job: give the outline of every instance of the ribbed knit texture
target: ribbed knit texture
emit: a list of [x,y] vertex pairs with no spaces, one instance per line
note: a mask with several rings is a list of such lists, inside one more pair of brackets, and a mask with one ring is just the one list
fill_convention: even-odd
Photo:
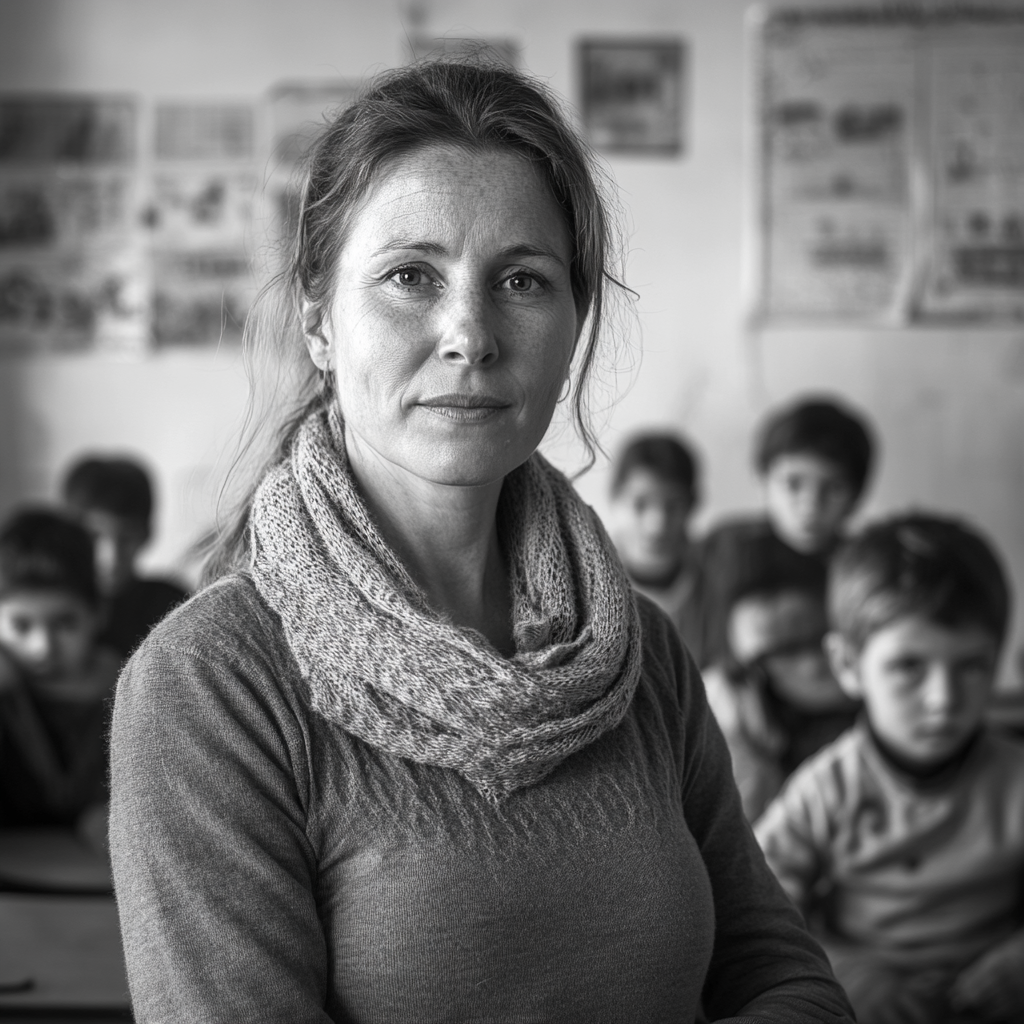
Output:
[[280,617],[290,647],[309,687],[313,710],[374,747],[417,762],[457,770],[491,800],[539,781],[561,762],[616,726],[626,713],[640,677],[641,638],[635,598],[611,544],[593,511],[579,499],[566,478],[537,454],[506,478],[497,514],[512,587],[514,656],[506,659],[474,631],[442,619],[384,539],[359,494],[348,464],[339,414],[315,413],[300,427],[289,459],[270,472],[255,497],[252,514],[252,576],[261,595]]

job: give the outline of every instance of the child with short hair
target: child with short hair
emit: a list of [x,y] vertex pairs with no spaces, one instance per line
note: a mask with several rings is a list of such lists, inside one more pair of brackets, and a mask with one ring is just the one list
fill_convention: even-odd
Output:
[[170,580],[139,577],[136,565],[138,556],[150,539],[153,504],[152,488],[147,471],[133,459],[88,457],[74,464],[67,474],[63,486],[64,503],[94,538],[97,582],[106,603],[106,624],[100,639],[127,657],[156,623],[188,596],[186,591]]
[[766,514],[727,522],[710,533],[701,546],[700,568],[703,627],[701,666],[723,662],[728,654],[728,622],[738,597],[754,585],[773,590],[797,589],[815,594],[823,607],[828,560],[842,536],[843,527],[863,494],[872,463],[873,444],[868,426],[858,414],[834,401],[805,398],[772,414],[763,427],[755,451],[755,465],[763,487]]
[[691,448],[676,436],[664,433],[646,433],[633,438],[621,452],[615,464],[611,489],[611,534],[622,562],[636,590],[649,598],[669,616],[693,655],[698,658],[701,629],[697,582],[697,570],[688,530],[689,521],[699,498],[697,460]]
[[832,631],[826,641],[836,677],[848,693],[864,701],[864,715],[857,725],[799,768],[754,828],[771,868],[819,934],[862,1024],[967,1021],[1006,1022],[1024,1020],[1024,744],[988,729],[985,716],[1007,627],[1010,599],[1007,580],[995,552],[979,534],[952,520],[913,514],[881,522],[844,546],[834,560],[828,589]]
[[120,663],[116,653],[96,645],[99,615],[91,538],[79,525],[56,513],[31,509],[14,515],[0,532],[0,825],[75,825],[106,802],[106,755],[105,732],[107,713]]

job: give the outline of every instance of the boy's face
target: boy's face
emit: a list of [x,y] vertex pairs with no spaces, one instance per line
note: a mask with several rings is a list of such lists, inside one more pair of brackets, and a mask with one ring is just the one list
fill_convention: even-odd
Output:
[[136,557],[149,539],[145,523],[98,509],[91,509],[81,512],[81,523],[93,537],[95,552],[95,564],[97,583],[102,593],[107,596],[114,596],[134,578]]
[[691,493],[682,484],[667,480],[644,468],[638,468],[629,473],[612,502],[612,534],[619,554],[628,571],[640,579],[668,581],[679,569],[688,545],[687,527],[693,504]]
[[862,698],[873,730],[894,752],[922,768],[937,765],[956,754],[982,724],[995,677],[999,647],[996,637],[981,625],[943,626],[920,616],[906,616],[873,633],[859,652],[843,638],[831,633],[827,641],[836,674],[848,695]]
[[799,552],[811,554],[827,549],[836,539],[843,523],[855,506],[856,495],[845,471],[836,463],[812,453],[787,453],[778,456],[770,463],[763,477],[765,500],[769,520],[780,539]]
[[92,651],[97,623],[96,613],[85,600],[70,592],[46,589],[33,589],[13,592],[0,599],[0,646],[26,676],[35,679],[51,678],[76,672],[84,668]]

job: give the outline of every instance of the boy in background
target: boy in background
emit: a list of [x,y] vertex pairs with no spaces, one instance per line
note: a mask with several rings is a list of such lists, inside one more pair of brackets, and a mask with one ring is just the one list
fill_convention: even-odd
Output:
[[88,457],[74,464],[66,476],[63,486],[63,501],[94,539],[97,583],[106,605],[106,622],[99,640],[114,648],[125,659],[164,616],[188,596],[186,591],[171,581],[137,576],[136,565],[138,556],[150,539],[153,504],[152,489],[148,475],[141,465],[130,459]]
[[729,619],[736,601],[755,587],[775,591],[798,590],[814,595],[823,608],[828,561],[842,535],[843,527],[862,495],[870,471],[873,447],[869,430],[859,416],[831,401],[803,400],[774,413],[764,425],[755,453],[755,465],[763,486],[765,515],[727,523],[712,531],[702,544],[700,566],[703,629],[700,664],[706,666],[725,662],[729,655]]
[[700,627],[697,570],[688,530],[689,521],[698,500],[697,463],[692,451],[677,438],[667,434],[650,433],[636,437],[621,452],[615,464],[611,492],[611,535],[623,564],[636,590],[649,598],[667,614],[695,658],[699,658]]
[[1005,575],[994,552],[978,534],[952,521],[920,515],[896,518],[865,531],[836,554],[828,591],[832,631],[826,641],[835,674],[846,691],[864,702],[865,715],[857,725],[797,770],[754,828],[769,863],[785,889],[816,928],[862,1024],[1024,1021],[1024,744],[986,728],[985,715],[1008,622],[1010,600]]
[[0,825],[81,825],[102,813],[106,798],[106,713],[120,666],[119,656],[95,643],[100,617],[91,538],[79,525],[50,511],[26,511],[14,516],[0,532]]

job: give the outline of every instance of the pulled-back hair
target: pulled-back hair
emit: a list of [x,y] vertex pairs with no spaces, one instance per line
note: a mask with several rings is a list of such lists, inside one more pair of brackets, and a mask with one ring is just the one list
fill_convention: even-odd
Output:
[[956,520],[921,514],[910,514],[889,519],[873,526],[846,542],[835,555],[830,569],[828,603],[831,626],[859,649],[873,633],[904,617],[917,615],[943,626],[956,627],[970,625],[982,627],[1002,643],[1009,619],[1011,597],[1007,577],[996,551],[977,531]]
[[100,511],[141,523],[149,530],[153,504],[152,488],[148,474],[141,464],[132,459],[89,456],[78,460],[67,473],[62,487],[64,502],[77,512]]
[[13,515],[0,531],[0,599],[14,591],[29,590],[57,590],[70,592],[93,607],[98,601],[92,539],[83,528],[63,515],[44,509],[27,509]]
[[[536,167],[564,216],[571,246],[570,283],[579,322],[588,324],[575,351],[570,403],[574,423],[592,465],[598,445],[587,411],[588,385],[601,332],[606,283],[619,284],[612,272],[611,233],[598,171],[589,149],[546,86],[513,68],[478,57],[430,60],[382,73],[371,81],[358,98],[327,123],[308,152],[297,227],[286,266],[263,291],[246,323],[246,343],[251,352],[262,344],[282,346],[294,400],[284,412],[279,388],[269,398],[271,418],[281,421],[271,455],[241,501],[238,514],[217,539],[205,575],[210,578],[238,563],[245,554],[248,509],[258,481],[269,467],[285,457],[302,420],[335,398],[330,373],[320,377],[306,354],[303,334],[315,333],[332,297],[336,270],[352,216],[374,183],[397,159],[427,147],[444,146],[471,152],[500,151],[520,156]],[[249,423],[265,430],[264,416],[250,402]]]
[[662,480],[678,484],[695,500],[698,493],[698,470],[697,459],[691,448],[676,436],[663,433],[650,433],[637,436],[627,444],[615,462],[611,491],[613,496],[619,492],[632,472],[639,469],[648,470]]
[[771,415],[764,424],[755,451],[755,464],[759,474],[765,475],[776,458],[789,454],[813,454],[838,465],[846,475],[857,498],[862,493],[870,471],[874,446],[869,428],[859,415],[834,401],[825,399],[803,399],[785,407]]

